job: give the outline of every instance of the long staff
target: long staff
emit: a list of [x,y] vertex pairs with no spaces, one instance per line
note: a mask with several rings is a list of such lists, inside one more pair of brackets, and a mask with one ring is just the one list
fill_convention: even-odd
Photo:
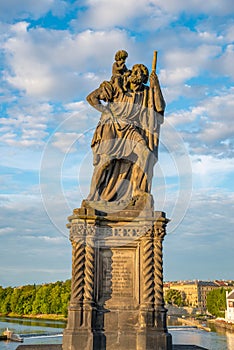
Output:
[[[152,87],[150,87],[149,94],[149,106],[150,110],[149,117],[149,134],[148,138],[149,142],[149,149],[152,151],[154,151],[154,146],[155,148],[154,141],[154,135],[155,121],[154,102],[154,88]],[[154,73],[156,73],[157,57],[157,51],[154,51],[154,53],[152,63],[152,70],[151,74]]]

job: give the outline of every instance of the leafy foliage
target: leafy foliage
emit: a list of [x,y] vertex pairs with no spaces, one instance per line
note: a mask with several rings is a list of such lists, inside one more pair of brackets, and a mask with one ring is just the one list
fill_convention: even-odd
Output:
[[179,290],[171,289],[170,289],[166,292],[165,297],[165,302],[169,304],[180,306],[183,306],[184,304],[184,299],[182,294]]
[[211,291],[207,294],[207,310],[213,315],[217,317],[223,317],[225,316],[226,302],[226,293],[227,289],[229,292],[231,289],[228,289],[221,288],[219,289],[215,289]]
[[59,314],[67,316],[68,302],[69,304],[71,289],[71,282],[72,281],[68,280],[64,282],[59,281],[55,283],[46,284],[40,285],[28,285],[14,288],[10,287],[4,288],[0,286],[0,313],[6,315],[12,313],[19,315],[26,315],[49,314]]

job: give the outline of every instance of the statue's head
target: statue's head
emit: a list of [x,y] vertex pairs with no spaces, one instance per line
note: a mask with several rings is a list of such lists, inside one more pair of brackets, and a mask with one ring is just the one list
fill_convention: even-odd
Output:
[[126,60],[127,56],[128,58],[128,53],[124,50],[120,50],[116,52],[115,56],[115,60],[118,61],[122,59],[122,60]]
[[[132,68],[131,79],[130,79],[131,81],[135,80],[140,79],[140,75],[141,77],[141,83],[146,84],[148,80],[149,74],[148,68],[145,65],[141,64],[135,64]],[[138,79],[137,77],[138,75]]]

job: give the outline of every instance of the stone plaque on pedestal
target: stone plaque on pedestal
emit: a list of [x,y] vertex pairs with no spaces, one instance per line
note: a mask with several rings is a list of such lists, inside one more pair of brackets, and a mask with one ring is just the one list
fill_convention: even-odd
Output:
[[104,249],[100,250],[100,261],[102,268],[100,272],[100,276],[102,277],[102,289],[101,294],[103,298],[110,299],[110,295],[113,303],[116,299],[119,303],[119,297],[123,302],[124,300],[130,304],[134,303],[133,302],[134,292],[136,284],[135,279],[135,272],[136,254],[135,249],[125,248],[120,249],[116,248],[108,249]]

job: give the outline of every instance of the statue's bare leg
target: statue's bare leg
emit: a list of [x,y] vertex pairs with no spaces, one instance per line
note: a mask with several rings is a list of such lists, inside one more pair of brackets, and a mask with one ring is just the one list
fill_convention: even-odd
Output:
[[137,167],[139,167],[141,171],[144,174],[145,178],[145,182],[148,183],[152,178],[151,171],[149,171],[149,162],[151,154],[151,152],[148,148],[144,143],[138,143],[135,147],[133,152],[137,155],[137,159],[135,164],[137,165],[134,170],[133,173],[133,197],[138,196],[146,193],[146,191],[142,190],[140,186],[141,185],[139,175],[137,172]]
[[91,182],[90,191],[89,196],[88,194],[87,200],[99,200],[99,198],[96,198],[98,194],[98,188],[100,184],[101,179],[103,174],[103,171],[109,166],[111,159],[108,155],[101,155],[99,159],[99,162],[95,165]]

